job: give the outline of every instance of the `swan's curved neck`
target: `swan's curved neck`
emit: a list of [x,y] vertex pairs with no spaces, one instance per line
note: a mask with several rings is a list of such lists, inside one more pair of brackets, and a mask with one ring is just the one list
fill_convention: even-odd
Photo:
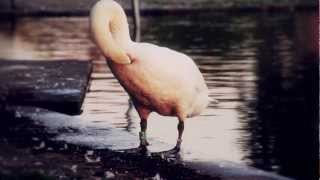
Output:
[[132,42],[130,37],[128,24],[127,19],[122,9],[120,10],[122,11],[114,11],[116,12],[111,20],[109,24],[110,30],[114,39],[122,48],[126,48],[126,46],[130,45],[131,41]]
[[90,20],[92,34],[95,41],[97,45],[105,56],[110,58],[113,62],[124,64],[130,63],[130,60],[127,54],[127,52],[133,42],[131,40],[129,32],[129,28],[126,16],[124,11],[119,4],[112,0],[101,0],[95,4],[91,11]]

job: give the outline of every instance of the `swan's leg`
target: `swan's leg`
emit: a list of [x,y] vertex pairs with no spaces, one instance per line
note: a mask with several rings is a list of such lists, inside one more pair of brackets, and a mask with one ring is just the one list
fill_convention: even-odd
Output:
[[148,141],[147,140],[147,133],[146,135],[147,127],[147,119],[150,113],[150,110],[144,107],[135,105],[141,120],[140,123],[141,130],[139,134],[140,142],[140,146],[145,146],[149,145]]
[[178,133],[178,137],[177,142],[175,148],[177,151],[180,151],[180,149],[182,141],[182,137],[184,129],[184,120],[181,118],[179,118],[178,127],[177,125]]
[[150,144],[148,142],[147,139],[146,131],[147,127],[147,120],[143,119],[142,118],[140,123],[141,131],[139,132],[140,144],[142,146],[146,146]]

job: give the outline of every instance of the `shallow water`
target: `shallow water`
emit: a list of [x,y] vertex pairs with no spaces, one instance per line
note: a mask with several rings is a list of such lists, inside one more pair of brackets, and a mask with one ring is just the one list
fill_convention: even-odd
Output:
[[[218,14],[206,13],[183,16],[142,17],[142,40],[175,49],[190,55],[194,60],[203,74],[210,91],[210,96],[218,100],[218,104],[211,104],[200,116],[189,119],[185,127],[182,156],[184,161],[230,161],[263,169],[299,179],[311,179],[316,177],[318,157],[317,131],[318,105],[318,62],[316,28],[318,20],[316,13],[278,14]],[[90,40],[88,33],[88,19],[84,17],[49,17],[45,18],[18,18],[0,24],[0,57],[7,59],[53,59],[70,59],[93,60],[94,68],[90,90],[86,97],[81,116],[81,126],[87,133],[65,138],[78,143],[101,144],[114,149],[132,148],[138,145],[139,119],[137,114],[130,104],[128,96],[120,86],[107,67],[104,60]],[[163,117],[153,112],[149,119],[148,134],[151,143],[150,150],[155,151],[167,150],[175,144],[177,133],[176,127],[177,121],[174,117]],[[103,133],[113,126],[128,135]]]

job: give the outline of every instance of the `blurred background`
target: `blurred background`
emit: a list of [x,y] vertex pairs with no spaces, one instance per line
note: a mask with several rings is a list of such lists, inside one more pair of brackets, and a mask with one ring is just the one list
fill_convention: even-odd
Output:
[[[229,8],[238,9],[268,9],[273,8],[288,9],[315,8],[319,2],[312,0],[245,0],[231,0],[227,1],[219,0],[192,0],[188,1],[178,0],[167,1],[159,0],[146,0],[144,1],[140,0],[141,11],[167,10],[171,10],[175,11],[180,10],[197,10],[204,9],[208,10],[219,9],[231,9]],[[2,0],[0,4],[1,10],[3,12],[10,12],[14,11],[16,13],[29,13],[34,14],[42,12],[47,13],[68,13],[66,14],[75,13],[86,14],[90,8],[96,1],[92,0],[71,0],[67,1],[59,0],[34,0],[30,1],[16,0]],[[119,1],[125,9],[130,10],[132,6],[130,0],[119,0]]]
[[[211,104],[201,116],[190,119],[185,125],[183,161],[190,162],[210,162],[227,161],[253,167],[300,180],[314,180],[319,178],[319,137],[318,133],[319,123],[319,18],[318,1],[310,0],[192,0],[188,1],[180,0],[165,1],[161,0],[140,0],[141,26],[141,41],[168,47],[185,53],[193,58],[203,74],[210,90],[210,96],[218,100],[219,104]],[[89,33],[88,18],[89,10],[96,1],[92,0],[0,0],[0,60],[49,61],[72,59],[83,61],[89,61],[93,63],[90,88],[86,95],[82,108],[83,112],[73,117],[81,119],[81,127],[85,129],[85,133],[64,134],[63,141],[73,144],[99,144],[103,147],[114,149],[130,148],[138,143],[136,137],[130,138],[139,132],[139,118],[129,101],[128,97],[113,76],[100,53],[92,42]],[[176,119],[152,114],[149,121],[148,128],[152,151],[161,151],[174,145],[176,137]],[[128,0],[119,1],[129,16],[130,30],[134,32],[132,2]],[[105,134],[104,128],[118,129],[121,134]],[[7,131],[0,136],[9,144],[12,133]],[[116,140],[111,140],[105,136],[112,137],[117,136]]]

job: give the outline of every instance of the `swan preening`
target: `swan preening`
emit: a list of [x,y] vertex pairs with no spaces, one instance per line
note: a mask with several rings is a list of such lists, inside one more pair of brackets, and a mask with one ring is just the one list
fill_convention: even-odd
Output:
[[202,75],[192,59],[185,55],[176,51],[166,48],[147,43],[141,43],[133,42],[130,37],[126,14],[121,6],[113,0],[100,0],[94,6],[91,11],[90,18],[90,22],[93,39],[103,54],[107,58],[107,62],[112,72],[119,82],[127,92],[131,98],[141,120],[140,145],[144,146],[148,145],[146,137],[147,121],[148,117],[151,112],[156,112],[162,115],[169,116],[176,116],[178,119],[178,140],[175,149],[179,151],[182,140],[182,136],[184,128],[184,122],[186,118],[199,115],[202,110],[206,108],[209,102],[208,89]]

